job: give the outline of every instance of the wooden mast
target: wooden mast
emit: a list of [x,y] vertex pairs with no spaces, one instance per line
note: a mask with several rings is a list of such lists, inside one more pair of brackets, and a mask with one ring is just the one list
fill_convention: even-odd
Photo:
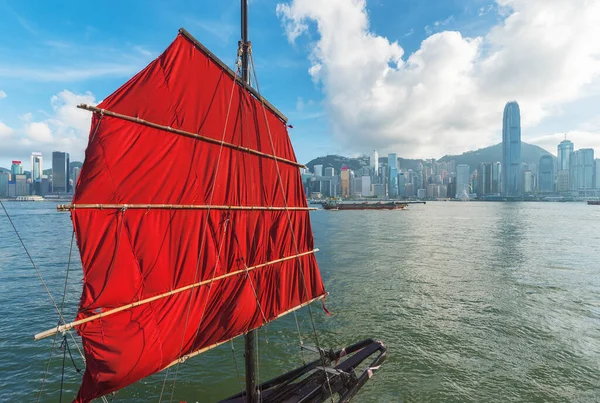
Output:
[[[245,353],[244,352],[245,362],[246,392],[246,403],[254,403],[258,402],[257,383],[256,377],[255,340],[256,332],[253,330],[244,335]],[[250,44],[248,40],[248,18],[247,9],[248,5],[247,0],[241,0],[241,41],[239,45],[241,48],[241,65],[242,81],[246,84],[250,85],[250,78],[248,69],[249,65],[249,48]]]

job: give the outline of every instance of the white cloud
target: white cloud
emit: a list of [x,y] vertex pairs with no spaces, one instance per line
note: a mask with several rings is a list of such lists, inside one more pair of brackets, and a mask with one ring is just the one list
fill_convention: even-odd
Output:
[[25,127],[25,134],[32,142],[37,143],[52,143],[54,139],[52,132],[50,128],[47,123],[43,122],[30,122]]
[[[424,40],[416,52],[407,56],[400,45],[370,31],[365,0],[292,0],[289,4],[277,4],[277,12],[283,22],[289,41],[293,42],[304,34],[315,38],[309,27],[315,26],[319,33],[309,56],[312,65],[308,72],[323,89],[324,101],[331,127],[338,140],[350,150],[362,150],[376,147],[384,151],[397,151],[403,156],[427,157],[460,152],[500,141],[502,110],[507,101],[516,99],[521,107],[524,141],[528,140],[527,131],[548,116],[559,112],[563,105],[588,95],[590,84],[598,82],[600,71],[600,42],[592,39],[600,37],[600,2],[583,0],[498,0],[496,10],[505,19],[482,37],[466,38],[458,32],[446,31],[435,33]],[[453,21],[448,19],[433,25],[440,27]]]
[[7,125],[1,121],[0,122],[0,139],[9,137],[13,132],[13,129],[12,129]]
[[0,91],[0,100],[6,98],[7,96],[6,92],[5,92],[1,90]]
[[[65,89],[52,97],[50,101],[51,111],[44,120],[35,119],[33,113],[27,113],[19,117],[23,125],[20,129],[11,129],[0,121],[0,138],[4,137],[10,139],[10,142],[0,143],[0,158],[25,158],[33,151],[39,151],[48,156],[53,151],[57,150],[69,152],[72,160],[82,161],[90,128],[91,113],[75,107],[82,103],[96,105],[96,100],[92,93],[77,94]],[[10,147],[5,146],[10,143]]]

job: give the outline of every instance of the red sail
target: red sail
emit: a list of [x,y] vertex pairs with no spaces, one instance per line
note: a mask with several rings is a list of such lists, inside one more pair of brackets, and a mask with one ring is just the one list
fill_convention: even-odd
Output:
[[[309,214],[297,164],[284,121],[247,90],[217,59],[186,34],[180,34],[162,55],[97,106],[122,116],[94,112],[86,155],[73,203],[72,218],[83,263],[84,281],[78,320],[204,281],[206,284],[79,325],[86,356],[86,373],[76,401],[87,402],[161,370],[180,357],[230,339],[258,327],[284,313],[325,293],[315,258],[311,252],[313,243]],[[89,204],[196,206],[198,208],[117,208],[77,208]],[[261,210],[226,209],[221,206],[268,206],[280,209]],[[193,133],[237,146],[222,145],[181,133]],[[139,118],[151,124],[133,122],[124,117]],[[160,126],[181,130],[176,133]]]

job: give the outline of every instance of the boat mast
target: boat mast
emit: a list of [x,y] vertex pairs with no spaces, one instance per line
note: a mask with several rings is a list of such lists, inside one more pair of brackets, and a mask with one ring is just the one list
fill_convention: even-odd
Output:
[[[245,364],[246,386],[246,403],[256,403],[258,399],[256,384],[256,375],[255,344],[255,331],[253,330],[244,335],[245,351]],[[249,66],[249,52],[248,30],[247,0],[241,0],[241,40],[240,44],[242,52],[241,55],[241,67],[242,79],[245,83],[250,84],[250,80],[248,68]]]

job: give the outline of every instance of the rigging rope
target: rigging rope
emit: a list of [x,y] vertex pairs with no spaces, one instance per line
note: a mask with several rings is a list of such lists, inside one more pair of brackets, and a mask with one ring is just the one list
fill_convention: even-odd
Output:
[[61,346],[59,347],[63,349],[63,351],[62,370],[60,388],[59,403],[62,403],[63,389],[64,383],[65,363],[67,349],[66,344],[67,340],[66,335],[63,335],[63,340]]
[[58,336],[57,332],[54,337],[49,357],[47,363],[43,378],[41,382],[40,388],[36,402],[37,403],[39,403],[43,390],[47,376],[55,347],[56,343],[56,340]]
[[240,390],[242,394],[244,393],[244,389],[243,385],[240,381],[241,377],[235,352],[234,344],[233,339],[230,339],[231,347],[235,369],[236,370],[237,378],[238,385],[240,386]]
[[[240,71],[239,65],[233,81],[224,125],[222,135],[221,142],[217,159],[216,164],[215,172],[212,179],[213,187],[212,185],[208,203],[209,207],[206,214],[207,219],[203,229],[202,235],[200,239],[200,249],[194,276],[194,284],[197,280],[200,265],[200,261],[204,247],[204,241],[209,222],[212,202],[214,195],[216,181],[219,170],[222,153],[224,145],[223,144],[227,131],[227,127],[230,114],[233,97],[237,82],[237,78]],[[189,319],[191,304],[193,297],[193,293],[190,293],[185,322],[180,345],[180,350],[178,356],[180,356],[183,348],[183,342]],[[178,362],[176,369],[171,391],[171,394],[169,402],[171,403],[174,395],[176,380],[181,362]],[[200,327],[201,322],[200,322],[196,331],[196,335]],[[213,274],[213,279],[216,272],[214,269]],[[217,256],[217,263],[220,257],[221,256]]]
[[[266,125],[273,156],[276,152],[274,145],[263,99],[261,94],[260,98],[264,117]],[[282,195],[286,209],[288,208],[287,199],[277,159],[273,159],[275,164]],[[297,253],[299,253],[297,238],[293,229],[290,212],[285,210],[294,244]],[[317,347],[321,351],[320,345],[313,316],[312,310],[309,303],[308,309]],[[249,55],[253,73],[254,73],[258,93],[260,96],[260,89],[254,66],[253,54],[251,52]],[[308,289],[301,261],[299,263],[300,267],[300,271],[305,291],[308,293]],[[324,373],[328,386],[332,403],[334,402],[329,376],[326,371]],[[323,367],[326,366],[325,358],[321,353],[320,355]]]

